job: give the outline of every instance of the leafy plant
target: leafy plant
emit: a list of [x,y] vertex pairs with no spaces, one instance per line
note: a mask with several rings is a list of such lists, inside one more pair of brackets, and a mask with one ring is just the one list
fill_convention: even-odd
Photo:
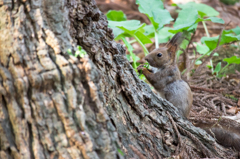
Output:
[[[151,25],[142,24],[137,20],[126,20],[126,15],[121,11],[110,11],[106,14],[109,21],[109,27],[113,29],[114,36],[116,40],[122,39],[129,51],[128,60],[132,60],[133,67],[135,70],[138,65],[137,60],[139,59],[133,52],[133,48],[130,43],[137,42],[141,45],[146,56],[148,54],[148,50],[146,49],[145,44],[152,43],[151,39],[154,38],[155,40],[156,49],[160,43],[165,43],[175,34],[179,32],[184,32],[186,38],[181,45],[181,49],[177,52],[177,57],[179,57],[183,50],[187,48],[189,44],[191,36],[191,33],[195,32],[200,21],[203,25],[207,36],[201,38],[201,44],[197,43],[196,51],[201,56],[196,60],[195,64],[202,64],[201,59],[206,56],[209,56],[216,47],[217,47],[219,36],[214,37],[210,37],[205,22],[210,21],[214,23],[218,23],[223,24],[225,23],[222,19],[217,17],[220,14],[216,10],[209,6],[204,4],[192,2],[176,5],[181,9],[175,22],[173,28],[165,27],[165,25],[170,23],[173,19],[168,11],[164,7],[162,0],[137,0],[136,2],[139,6],[138,8],[140,12],[145,14],[150,19]],[[240,40],[240,26],[230,30],[224,30],[221,36],[220,45]],[[222,70],[220,61],[215,68],[213,68],[212,61],[210,61],[211,65],[212,73],[218,76],[223,69],[232,63],[228,63]],[[135,39],[128,42],[125,38],[128,37],[132,37]],[[218,54],[214,52],[214,56],[218,56]]]
[[116,21],[126,21],[127,20],[126,15],[121,11],[111,10],[110,9],[106,15],[107,16],[107,20]]
[[87,54],[85,50],[83,50],[81,46],[77,46],[78,50],[74,53],[76,54],[72,54],[72,53],[71,49],[69,49],[67,50],[68,54],[73,56],[78,57],[78,56],[82,58],[83,57]]

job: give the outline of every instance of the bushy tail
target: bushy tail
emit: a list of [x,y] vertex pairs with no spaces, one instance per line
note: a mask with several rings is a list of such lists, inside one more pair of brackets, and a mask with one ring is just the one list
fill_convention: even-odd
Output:
[[226,124],[226,121],[230,122],[230,121],[226,120],[221,121],[223,122],[219,121],[218,124],[203,122],[199,121],[194,123],[194,125],[203,129],[209,133],[210,135],[216,139],[218,143],[226,147],[231,147],[240,152],[240,125],[234,121],[231,121],[231,123],[232,124]]
[[235,149],[240,152],[240,135],[235,132],[233,132],[230,130],[226,130],[222,128],[218,127],[214,127],[210,129],[205,129],[208,133],[216,139],[218,143],[226,147],[231,147]]

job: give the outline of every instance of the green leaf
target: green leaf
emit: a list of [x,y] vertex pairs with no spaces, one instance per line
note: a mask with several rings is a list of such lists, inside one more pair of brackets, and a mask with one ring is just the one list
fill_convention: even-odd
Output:
[[198,18],[198,14],[196,10],[194,9],[196,8],[187,8],[185,9],[180,11],[177,19],[176,20],[175,24],[174,25],[173,24],[174,28],[175,29],[169,30],[169,32],[176,33],[181,31],[186,30],[194,24]]
[[240,35],[240,27],[238,26],[235,28],[231,30],[237,35]]
[[135,33],[135,37],[136,35],[140,41],[144,44],[152,43],[152,41],[146,36],[142,33],[142,32],[138,31]]
[[[140,58],[133,53],[133,49],[134,50],[130,43],[124,38],[122,36],[121,38],[126,46],[127,46],[128,50],[130,54],[130,57],[132,58],[133,62],[133,68],[136,69],[137,67],[136,61],[140,59]],[[127,57],[129,60],[130,62],[130,58],[129,57]]]
[[80,56],[81,58],[85,56],[87,54],[85,50],[83,50],[81,46],[77,46],[78,49],[75,53],[75,57],[76,57]]
[[139,78],[144,81],[146,80],[146,77],[142,74],[141,75],[140,73]]
[[206,19],[203,20],[206,21],[211,21],[215,23],[225,24],[224,23],[226,22],[222,19],[217,17],[210,17]]
[[[236,36],[231,33],[234,31],[230,30],[224,30],[221,37],[220,45],[221,45],[235,41],[236,41],[240,40],[240,35],[238,35]],[[203,37],[201,38],[201,42],[206,44],[210,50],[212,50],[216,48],[217,46],[218,41],[219,37],[220,36],[215,36],[217,37]]]
[[156,35],[154,35],[154,30],[155,32],[153,25],[147,25],[143,28],[145,32],[144,31],[144,35],[145,35],[150,38],[152,38]]
[[170,22],[174,20],[171,16],[169,12],[167,11],[169,10],[158,9],[156,10],[155,10],[152,12],[154,21],[155,21],[154,26],[155,30],[158,30],[162,28],[165,24],[169,24]]
[[220,72],[221,68],[221,62],[219,62],[215,68],[212,74],[216,73],[217,77],[219,72]]
[[68,49],[67,52],[68,54],[73,56],[71,49]]
[[233,57],[223,59],[223,61],[225,61],[229,64],[235,63],[236,64],[240,64],[240,58],[239,58],[236,56],[231,56]]
[[212,69],[212,66],[210,65],[205,65],[210,69]]
[[[109,27],[113,29],[113,33],[115,38],[115,40],[120,38],[120,35],[124,34],[126,29],[130,32],[132,31],[133,34],[136,30],[141,28],[144,27],[145,24],[140,25],[140,21],[136,20],[130,20],[128,21],[120,21],[122,22],[112,21],[107,21],[109,22],[108,25]],[[122,27],[125,28],[125,30],[123,30],[120,28],[118,27]]]
[[117,149],[117,150],[120,155],[124,156],[124,154],[120,148]]
[[137,0],[136,3],[137,4],[139,5],[139,8],[138,8],[140,12],[146,14],[153,25],[155,30],[161,29],[165,24],[169,24],[173,19],[167,9],[166,11],[164,8],[163,2],[160,0],[150,0],[152,1],[146,0]]
[[[128,24],[120,22],[123,23],[117,26],[117,27],[121,29],[127,33],[130,34],[130,35],[135,33],[136,32],[138,31],[136,30],[143,28],[146,24],[145,23],[140,25],[139,24],[137,25],[133,25],[134,23],[133,24],[129,23]],[[134,21],[136,20],[133,20],[129,21],[123,21],[125,22],[129,22]]]
[[[198,11],[198,13],[201,17],[205,17],[207,16],[209,17],[214,16],[218,16],[219,14],[220,13],[216,11],[216,10],[209,6],[201,3],[189,2],[190,3],[182,4],[177,5],[184,10],[184,9],[191,8]],[[190,15],[189,13],[188,15]]]
[[196,48],[199,54],[205,54],[211,50],[205,45],[204,45],[197,43],[197,44]]
[[158,31],[158,42],[161,43],[166,43],[172,38],[174,34],[169,32],[168,30],[173,29],[169,27],[165,27],[161,29]]
[[164,9],[164,6],[162,1],[160,0],[137,0],[136,3],[137,4],[140,6],[138,8],[140,12],[145,14],[149,17],[153,17],[152,12],[153,11],[159,9]]
[[197,65],[203,64],[202,63],[202,61],[200,60],[198,60],[194,63]]
[[127,19],[125,14],[121,11],[111,10],[110,9],[106,15],[107,16],[107,20],[116,21],[126,21],[126,19]]
[[198,23],[194,22],[196,23],[194,24],[187,29],[188,32],[193,32],[197,29]]

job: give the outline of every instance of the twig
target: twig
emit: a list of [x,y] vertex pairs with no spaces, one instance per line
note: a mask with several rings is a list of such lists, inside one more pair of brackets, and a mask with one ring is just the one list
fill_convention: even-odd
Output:
[[223,89],[218,90],[214,89],[205,88],[194,86],[190,86],[191,90],[192,89],[200,90],[213,93],[218,92],[222,92],[225,90]]
[[167,110],[167,114],[169,118],[172,123],[174,130],[175,130],[179,141],[180,147],[182,147],[182,142],[180,134],[177,128],[176,124],[173,119],[169,112]]

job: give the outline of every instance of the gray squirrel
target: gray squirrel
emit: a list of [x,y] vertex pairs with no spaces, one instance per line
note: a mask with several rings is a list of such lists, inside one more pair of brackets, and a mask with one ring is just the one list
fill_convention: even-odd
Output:
[[[167,100],[179,109],[182,115],[187,118],[189,115],[192,105],[193,100],[193,96],[191,90],[189,86],[185,81],[181,79],[181,75],[176,62],[176,57],[175,57],[177,49],[184,39],[185,36],[184,33],[178,32],[180,33],[175,34],[171,40],[167,43],[165,47],[156,48],[145,57],[145,60],[148,61],[149,65],[153,67],[152,69],[149,69],[140,64],[137,69],[138,71],[143,73],[148,81],[152,85],[162,98]],[[214,136],[221,145],[228,147],[232,147],[239,151],[240,151],[240,133],[232,132],[229,130],[222,127],[221,128],[217,127],[213,127],[209,128],[208,126],[200,125],[199,126],[207,131],[210,135]]]

